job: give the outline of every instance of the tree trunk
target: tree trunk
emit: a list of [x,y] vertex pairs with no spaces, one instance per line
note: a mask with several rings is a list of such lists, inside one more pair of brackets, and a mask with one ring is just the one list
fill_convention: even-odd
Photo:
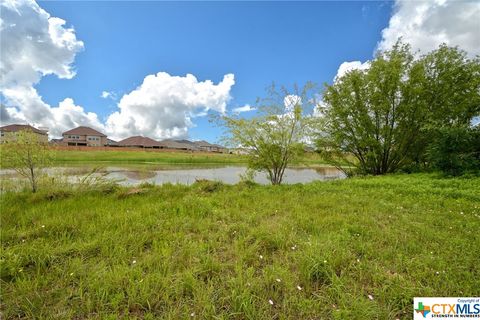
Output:
[[36,179],[33,166],[30,167],[31,179],[32,191],[34,194],[37,190],[37,186]]

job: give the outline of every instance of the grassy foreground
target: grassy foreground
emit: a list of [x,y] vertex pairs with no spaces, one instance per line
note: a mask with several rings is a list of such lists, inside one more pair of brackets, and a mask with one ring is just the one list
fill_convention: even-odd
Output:
[[480,292],[480,179],[441,179],[431,175],[400,175],[286,186],[230,186],[205,182],[187,186],[144,187],[131,189],[107,189],[71,194],[66,190],[36,194],[4,194],[1,198],[1,290],[2,318],[78,318],[111,319],[121,318],[214,319],[412,319],[413,296],[478,296]]

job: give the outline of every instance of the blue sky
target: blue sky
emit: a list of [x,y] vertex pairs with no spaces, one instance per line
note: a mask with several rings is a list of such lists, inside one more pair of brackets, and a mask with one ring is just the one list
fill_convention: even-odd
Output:
[[[2,62],[0,66],[0,113],[2,124],[25,123],[49,128],[50,137],[59,137],[63,132],[80,125],[91,126],[118,140],[135,135],[145,135],[156,139],[177,138],[204,139],[216,142],[222,130],[208,122],[207,113],[227,112],[254,104],[257,97],[264,95],[264,89],[273,82],[290,87],[295,83],[301,86],[310,80],[320,85],[331,82],[336,75],[357,68],[365,68],[376,50],[390,49],[400,36],[415,52],[428,53],[442,43],[462,48],[471,57],[480,54],[480,1],[433,0],[429,1],[396,0],[392,2],[329,1],[307,2],[202,2],[64,1],[2,0],[0,4]],[[256,111],[244,111],[240,116],[251,117]],[[102,99],[103,91],[112,95]]]
[[[100,98],[102,91],[114,91],[118,97],[131,91],[141,84],[145,76],[162,71],[179,76],[191,73],[201,81],[209,79],[217,84],[227,72],[235,74],[235,84],[230,92],[233,99],[228,104],[227,109],[254,103],[256,98],[264,93],[264,88],[272,82],[288,86],[294,83],[302,84],[309,80],[319,83],[331,82],[340,64],[345,61],[370,59],[381,36],[381,30],[388,25],[393,3],[383,2],[190,2],[65,2],[38,2],[50,15],[67,20],[67,26],[74,26],[77,39],[84,41],[84,50],[76,55],[74,64],[77,74],[70,80],[60,79],[55,75],[46,76],[35,86],[46,103],[55,105],[66,97],[71,97],[87,111],[96,112],[102,121],[117,108],[115,100]],[[196,126],[188,130],[190,138],[216,141],[220,130],[208,122],[207,117],[197,117],[192,120]]]

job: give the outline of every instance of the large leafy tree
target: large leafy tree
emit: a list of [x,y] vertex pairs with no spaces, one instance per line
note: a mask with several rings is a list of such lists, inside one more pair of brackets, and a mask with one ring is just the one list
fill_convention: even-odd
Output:
[[[425,102],[427,115],[423,126],[419,132],[410,156],[417,167],[422,164],[438,168],[437,164],[447,159],[439,159],[438,157],[447,153],[430,152],[428,150],[437,150],[439,146],[458,143],[458,132],[462,132],[466,135],[473,135],[474,131],[470,130],[473,118],[480,116],[480,60],[478,56],[470,59],[466,52],[456,47],[449,47],[443,44],[437,49],[422,57],[419,61],[424,73],[422,81],[422,98]],[[452,149],[451,157],[457,156],[452,152],[456,149]],[[466,140],[475,140],[472,136]],[[435,158],[431,155],[435,154]]]
[[421,97],[422,69],[420,65],[416,64],[408,46],[399,42],[389,51],[380,53],[370,64],[368,70],[355,70],[348,73],[331,85],[327,85],[323,95],[322,122],[322,133],[318,143],[318,147],[328,159],[342,158],[342,161],[358,168],[362,173],[381,174],[392,172],[402,166],[407,160],[407,156],[418,131],[421,127],[425,116],[425,105]]
[[430,127],[451,127],[470,126],[472,118],[480,115],[480,57],[469,59],[466,52],[456,47],[448,47],[443,43],[438,49],[422,57],[419,62],[422,66],[424,74],[422,86],[422,94],[428,108],[429,114],[427,120]]
[[410,164],[414,161],[425,160],[426,148],[433,136],[434,129],[440,127],[469,126],[473,118],[479,114],[480,98],[480,64],[478,58],[468,59],[466,53],[456,48],[452,48],[442,45],[436,50],[416,60],[408,45],[398,41],[391,50],[379,53],[371,62],[367,70],[354,70],[339,78],[331,85],[327,85],[324,92],[320,134],[317,143],[320,151],[330,160],[339,164],[347,163],[362,173],[373,174],[382,174],[393,172]]
[[312,106],[314,101],[311,95],[313,84],[309,83],[301,89],[296,87],[292,93],[283,87],[278,89],[273,85],[268,89],[267,97],[257,100],[257,116],[249,118],[243,118],[236,115],[231,116],[225,115],[220,117],[220,123],[226,130],[226,142],[233,147],[240,147],[248,152],[249,168],[258,171],[264,171],[273,185],[282,184],[285,171],[288,165],[298,157],[305,150],[303,145],[308,118],[304,117],[304,109]]

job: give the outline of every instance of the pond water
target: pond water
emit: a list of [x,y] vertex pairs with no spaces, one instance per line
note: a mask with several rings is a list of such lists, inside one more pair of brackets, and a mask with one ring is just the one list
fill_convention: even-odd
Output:
[[[247,167],[239,166],[212,166],[170,165],[117,165],[112,165],[102,166],[98,174],[101,174],[108,179],[117,180],[119,184],[126,185],[135,185],[146,182],[154,184],[162,184],[166,183],[181,184],[191,184],[198,180],[206,179],[220,181],[229,184],[234,184],[240,182],[240,175],[245,173]],[[312,168],[286,168],[283,183],[291,184],[296,183],[306,183],[319,180],[327,180],[345,178],[345,175],[337,169],[332,167],[316,167]],[[49,168],[45,171],[50,175],[54,175],[61,174],[72,178],[84,176],[99,166],[93,165],[71,165],[67,166]],[[0,179],[19,178],[12,169],[4,169],[0,171]],[[256,182],[262,184],[270,184],[265,173],[257,173],[255,177]]]

